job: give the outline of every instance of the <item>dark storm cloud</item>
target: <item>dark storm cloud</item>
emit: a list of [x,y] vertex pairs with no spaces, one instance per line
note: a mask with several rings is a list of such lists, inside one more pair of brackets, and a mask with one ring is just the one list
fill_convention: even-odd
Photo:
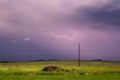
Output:
[[[0,61],[4,61],[8,60],[13,61],[29,61],[33,60],[46,59],[64,59],[61,55],[60,57],[61,52],[58,48],[54,47],[53,46],[49,47],[50,45],[46,39],[47,38],[44,38],[39,41],[39,45],[38,42],[36,45],[34,41],[34,38],[29,40],[25,39],[25,37],[19,34],[0,34]],[[35,40],[39,40],[37,39],[35,39]],[[63,52],[62,52],[63,54],[65,53]],[[36,36],[35,34],[34,36]]]
[[[31,42],[33,41],[25,41],[21,38],[24,38],[19,36],[16,41],[13,39],[16,39],[16,37],[12,35],[13,36],[8,35],[10,36],[6,35],[0,35],[0,60],[1,60],[5,61],[3,60],[18,61],[24,61],[42,59],[50,59],[50,58],[52,59],[54,57],[58,57],[59,59],[59,55],[56,55],[53,53],[54,51],[50,49],[45,48],[47,47],[45,44],[43,47],[41,43],[41,46],[36,45],[33,43]],[[48,56],[49,54],[49,58]]]
[[[119,56],[120,48],[119,50],[120,38],[119,39],[120,31],[120,5],[119,7],[120,1],[116,0],[49,0],[34,0],[36,1],[30,0],[0,0],[0,59],[3,60],[25,60],[40,59],[45,58],[45,59],[49,58],[70,59],[75,59],[77,56],[76,52],[77,46],[76,46],[81,40],[82,50],[81,48],[82,54],[82,59],[87,59],[100,58],[112,60],[119,60]],[[115,54],[113,53],[117,54],[112,58],[113,57],[111,56]],[[96,55],[94,56],[91,55]]]
[[[89,26],[87,27],[92,27],[98,29],[96,28],[100,29],[100,28],[104,29],[108,28],[107,29],[111,28],[109,29],[117,29],[119,28],[120,30],[120,5],[119,7],[120,1],[114,0],[109,0],[107,4],[103,5],[99,6],[101,5],[96,6],[98,5],[95,6],[87,7],[80,8],[82,7],[79,8],[79,6],[75,11],[76,14],[75,15],[76,18],[74,18],[78,20],[75,20],[81,24],[86,24]],[[81,23],[82,22],[84,23]]]
[[104,5],[104,2],[101,1],[101,2],[94,4],[91,6],[87,6],[87,4],[82,6],[80,5],[76,7],[72,8],[71,9],[71,14],[58,14],[58,17],[57,15],[56,20],[59,25],[68,27],[72,27],[76,29],[77,27],[77,29],[80,28],[80,30],[85,28],[86,30],[86,26],[88,28],[92,28],[98,30],[104,30],[102,31],[107,30],[105,31],[112,30],[118,30],[119,32],[120,28],[120,5],[119,7],[120,1],[116,0],[104,0],[107,1]]
[[[101,27],[104,28],[108,28],[112,27],[112,29],[119,27],[120,23],[120,7],[119,5],[120,1],[116,0],[104,0],[107,1],[106,4],[103,5],[104,1],[101,1],[98,6],[97,4],[99,3],[95,3],[94,2],[96,1],[94,0],[81,6],[81,4],[75,7],[72,7],[76,5],[75,2],[81,2],[79,3],[86,2],[82,0],[71,1],[69,2],[66,0],[60,1],[59,5],[57,2],[58,0],[56,2],[57,3],[53,3],[55,2],[54,0],[51,2],[54,2],[49,4],[57,4],[60,6],[52,6],[48,5],[47,0],[46,1],[40,0],[42,1],[36,1],[41,5],[39,5],[32,1],[17,1],[13,0],[9,1],[6,0],[6,1],[1,0],[2,3],[4,4],[3,7],[1,7],[4,13],[8,12],[9,14],[4,15],[7,17],[3,17],[2,21],[4,20],[8,25],[8,22],[10,26],[8,27],[13,28],[21,28],[25,29],[32,28],[32,29],[36,27],[36,19],[38,22],[39,26],[47,26],[48,29],[48,26],[58,27],[58,28],[63,26],[64,27],[69,27],[78,26],[82,28],[83,28],[86,26],[91,28],[92,27],[100,29]],[[90,3],[93,5],[91,6],[86,6],[90,4]],[[89,2],[89,0],[86,1],[87,2],[87,1]],[[99,1],[101,0],[97,0]]]

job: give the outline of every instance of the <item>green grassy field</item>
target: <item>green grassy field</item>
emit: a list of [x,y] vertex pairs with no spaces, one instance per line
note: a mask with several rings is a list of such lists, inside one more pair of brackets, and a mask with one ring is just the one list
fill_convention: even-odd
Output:
[[[41,62],[25,62],[9,63],[0,63],[0,80],[120,80],[120,62],[104,62],[88,61],[81,61],[81,65],[79,68],[77,65],[77,61],[45,61]],[[47,65],[53,65],[58,66],[64,69],[66,69],[69,71],[61,71],[45,72],[41,71],[45,66],[49,66]]]

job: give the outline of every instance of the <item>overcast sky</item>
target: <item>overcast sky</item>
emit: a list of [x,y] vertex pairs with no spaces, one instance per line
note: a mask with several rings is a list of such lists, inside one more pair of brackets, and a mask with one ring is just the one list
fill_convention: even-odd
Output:
[[77,50],[78,44],[80,41],[81,45],[81,59],[91,60],[92,59],[98,59],[109,60],[120,61],[120,4],[119,6],[120,2],[119,0],[0,0],[0,60],[21,61],[33,60],[46,59],[77,59]]

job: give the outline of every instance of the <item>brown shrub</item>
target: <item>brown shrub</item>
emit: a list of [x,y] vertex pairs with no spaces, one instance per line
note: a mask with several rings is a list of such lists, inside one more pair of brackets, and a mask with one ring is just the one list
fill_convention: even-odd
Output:
[[43,68],[42,71],[63,71],[65,70],[61,68],[56,66],[47,66]]

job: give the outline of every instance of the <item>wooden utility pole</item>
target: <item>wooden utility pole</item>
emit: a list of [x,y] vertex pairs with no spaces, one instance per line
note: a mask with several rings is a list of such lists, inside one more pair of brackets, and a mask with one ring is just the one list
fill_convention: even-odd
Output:
[[80,66],[80,42],[78,45],[78,66]]

